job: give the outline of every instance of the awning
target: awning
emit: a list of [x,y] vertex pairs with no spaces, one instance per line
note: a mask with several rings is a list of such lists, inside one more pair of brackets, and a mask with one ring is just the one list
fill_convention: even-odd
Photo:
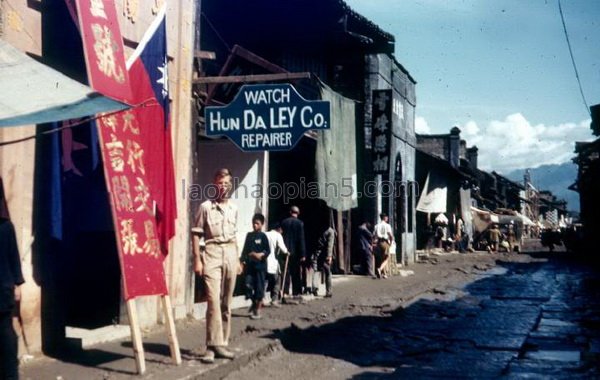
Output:
[[427,213],[443,213],[447,211],[447,186],[443,178],[434,171],[430,171],[427,176],[422,193],[419,199],[416,209],[419,211]]
[[4,41],[0,39],[0,87],[2,91],[0,98],[0,127],[37,124],[83,117],[102,112],[107,112],[125,109],[130,106],[106,97],[94,91],[89,87],[71,79],[57,71],[36,61]]
[[480,233],[486,230],[490,224],[495,223],[499,223],[499,216],[489,211],[479,209],[471,205],[471,211],[473,219],[473,227],[475,231]]
[[531,219],[524,215],[519,213],[517,213],[517,216],[520,217],[523,223],[523,225],[528,226],[534,226],[536,225]]
[[[358,207],[357,188],[356,141],[355,135],[356,125],[355,102],[342,96],[325,85],[320,83],[321,98],[330,102],[331,108],[331,126],[329,130],[320,131],[317,139],[316,158],[316,175],[320,190],[320,198],[324,200],[330,208],[340,211],[345,211]],[[332,183],[337,191],[331,191]]]

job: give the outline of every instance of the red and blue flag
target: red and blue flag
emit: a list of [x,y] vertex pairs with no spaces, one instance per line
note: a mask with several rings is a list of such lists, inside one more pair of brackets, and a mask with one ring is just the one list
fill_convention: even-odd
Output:
[[134,105],[135,124],[133,128],[139,128],[141,145],[144,150],[144,161],[151,194],[156,206],[156,217],[160,242],[164,254],[168,253],[168,241],[174,236],[175,230],[176,208],[174,168],[172,153],[169,104],[167,47],[166,28],[166,8],[164,4],[159,13],[146,32],[135,51],[127,62],[133,98],[130,103]]

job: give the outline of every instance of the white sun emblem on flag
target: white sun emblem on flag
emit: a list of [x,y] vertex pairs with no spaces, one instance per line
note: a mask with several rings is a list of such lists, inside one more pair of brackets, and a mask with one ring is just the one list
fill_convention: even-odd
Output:
[[161,78],[156,81],[157,83],[162,85],[162,95],[165,99],[168,95],[168,79],[167,62],[166,57],[161,68],[160,65],[157,69],[161,72],[162,76]]

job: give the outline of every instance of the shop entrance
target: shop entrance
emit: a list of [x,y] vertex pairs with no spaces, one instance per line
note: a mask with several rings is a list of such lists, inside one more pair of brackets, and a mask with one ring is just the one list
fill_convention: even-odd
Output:
[[[45,135],[36,141],[35,200],[36,208],[34,218],[36,240],[33,253],[34,277],[41,287],[42,349],[47,354],[59,353],[64,346],[67,326],[93,329],[119,322],[121,305],[121,276],[113,223],[94,123],[85,123],[75,127]],[[64,1],[52,0],[42,10],[42,62],[82,83],[87,83],[87,78],[80,34],[68,11]],[[37,126],[40,132],[63,127],[62,122]]]
[[330,212],[326,204],[310,191],[311,187],[316,186],[315,163],[316,141],[307,137],[303,137],[293,150],[285,152],[270,152],[269,175],[270,180],[269,187],[269,220],[271,224],[281,221],[289,216],[289,208],[293,205],[299,206],[301,212],[300,218],[304,223],[307,254],[314,252],[319,236],[329,225]]

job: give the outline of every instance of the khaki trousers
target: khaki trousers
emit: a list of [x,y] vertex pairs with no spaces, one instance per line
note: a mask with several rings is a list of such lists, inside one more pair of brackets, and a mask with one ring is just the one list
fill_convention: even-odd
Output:
[[204,266],[204,279],[207,295],[206,328],[206,346],[227,346],[230,335],[231,327],[231,303],[235,286],[239,261],[237,246],[234,242],[225,244],[207,244],[205,252],[203,256]]

